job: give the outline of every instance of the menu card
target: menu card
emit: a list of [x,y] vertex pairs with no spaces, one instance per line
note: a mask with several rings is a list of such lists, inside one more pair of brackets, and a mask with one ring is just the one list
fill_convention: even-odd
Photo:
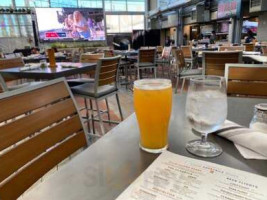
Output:
[[159,156],[121,195],[116,200],[267,200],[267,178],[265,177],[242,171],[223,166],[182,156],[166,151]]

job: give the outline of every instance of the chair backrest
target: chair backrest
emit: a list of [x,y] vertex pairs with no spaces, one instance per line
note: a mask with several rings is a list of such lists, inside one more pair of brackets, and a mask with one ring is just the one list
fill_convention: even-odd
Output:
[[266,65],[244,64],[226,64],[225,77],[227,81],[227,93],[230,95],[238,95],[259,96],[263,96],[267,97],[267,67]]
[[80,58],[80,62],[83,63],[94,63],[98,62],[99,59],[104,57],[104,54],[103,53],[95,54],[88,54],[84,53],[86,54],[81,54]]
[[4,79],[0,73],[0,93],[8,91],[8,88]]
[[255,44],[251,43],[246,43],[242,44],[244,45],[244,50],[247,51],[254,51],[255,48]]
[[104,50],[104,57],[114,57],[115,55],[113,50]]
[[117,56],[115,57],[103,58],[99,59],[95,72],[95,93],[97,93],[98,87],[101,86],[114,84],[116,88],[117,87],[118,71],[119,64],[121,56]]
[[21,67],[25,65],[23,59],[20,57],[15,57],[17,58],[12,58],[0,59],[0,69],[5,69],[17,67]]
[[218,51],[244,51],[245,47],[243,46],[219,46]]
[[171,46],[167,47],[164,47],[162,53],[162,58],[167,60],[170,59],[171,52],[172,48]]
[[0,153],[0,164],[1,168],[0,173],[0,200],[11,199],[16,199],[32,185],[49,171],[62,161],[78,150],[87,147],[87,142],[80,116],[72,95],[64,79],[56,79],[35,86],[16,90],[11,92],[0,94]]
[[265,56],[267,56],[267,46],[263,46],[261,47],[262,51],[262,54]]
[[207,75],[211,75],[224,76],[225,72],[225,64],[230,63],[241,63],[242,61],[242,52],[240,51],[235,51],[229,52],[231,51],[219,52],[213,52],[207,51],[202,53],[202,54],[203,74]]
[[180,69],[180,68],[184,68],[186,66],[185,61],[184,54],[183,56],[183,51],[180,49],[174,49],[176,50],[172,51],[174,55],[177,67]]
[[141,63],[154,63],[155,65],[156,57],[156,50],[155,48],[153,49],[140,49],[138,55],[138,62]]
[[156,49],[157,49],[157,53],[160,54],[162,53],[163,49],[163,47],[161,46],[157,46]]
[[190,46],[181,46],[181,50],[183,51],[184,58],[193,58],[192,49],[192,47]]

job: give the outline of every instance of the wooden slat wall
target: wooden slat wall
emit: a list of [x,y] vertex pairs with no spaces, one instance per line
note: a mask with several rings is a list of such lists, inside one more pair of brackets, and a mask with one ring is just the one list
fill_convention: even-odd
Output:
[[228,94],[233,95],[240,95],[259,96],[267,96],[267,67],[265,68],[253,67],[229,67],[228,78],[228,86],[227,90]]
[[[18,197],[34,183],[39,179],[47,172],[60,162],[79,149],[87,146],[87,144],[81,121],[73,101],[66,87],[63,81],[27,92],[7,97],[0,98],[0,109],[4,109],[0,114],[0,164],[1,168],[0,173],[0,200],[15,199]],[[2,123],[8,119],[14,119],[7,123]]]

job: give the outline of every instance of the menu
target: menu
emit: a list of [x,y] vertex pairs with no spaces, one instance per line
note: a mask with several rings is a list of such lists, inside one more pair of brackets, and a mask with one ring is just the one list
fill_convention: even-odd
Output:
[[267,200],[267,178],[265,177],[208,162],[198,160],[182,156],[166,151],[159,156],[148,168],[116,199],[119,200]]

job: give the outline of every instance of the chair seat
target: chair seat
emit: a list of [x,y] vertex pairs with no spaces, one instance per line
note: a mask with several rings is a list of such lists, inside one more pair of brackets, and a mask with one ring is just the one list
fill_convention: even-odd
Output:
[[94,83],[95,79],[91,78],[78,78],[76,79],[71,79],[67,80],[68,85],[71,87],[72,87],[84,84],[85,83]]
[[163,59],[158,59],[157,58],[156,63],[169,63],[169,60]]
[[135,65],[139,66],[140,68],[145,67],[155,67],[155,64],[153,63],[147,62],[143,62]]
[[25,82],[27,83],[17,84],[19,85],[8,86],[8,90],[11,91],[26,87],[28,87],[36,85],[41,83],[43,82]]
[[99,86],[96,95],[94,89],[94,83],[86,83],[84,84],[72,87],[71,88],[73,94],[80,95],[84,95],[90,97],[98,98],[109,94],[118,90],[114,85],[109,85]]
[[185,76],[200,75],[202,75],[202,69],[191,69],[183,71],[180,73],[180,77]]

